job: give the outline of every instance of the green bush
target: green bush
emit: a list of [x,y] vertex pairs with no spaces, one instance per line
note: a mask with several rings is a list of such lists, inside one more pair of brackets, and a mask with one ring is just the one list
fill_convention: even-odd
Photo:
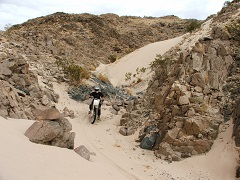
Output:
[[167,67],[172,64],[171,63],[170,58],[166,57],[162,57],[162,56],[158,54],[153,62],[150,63],[150,69],[151,67],[152,71],[155,71],[155,75],[158,77],[161,82],[164,82],[168,75]]
[[153,70],[159,69],[159,68],[164,70],[165,69],[167,68],[167,64],[169,60],[170,59],[166,57],[162,57],[159,53],[158,56],[157,54],[155,60],[150,63],[150,68]]
[[55,63],[60,67],[64,70],[63,71],[72,82],[74,84],[76,84],[80,83],[82,79],[86,79],[90,78],[90,74],[89,71],[82,67],[73,63],[74,62],[70,62],[65,59],[61,59],[60,57],[55,57],[56,59]]
[[85,69],[80,66],[73,64],[70,65],[65,67],[64,70],[65,74],[69,77],[68,78],[74,82],[78,83],[81,82],[82,79],[88,79],[90,76],[89,72]]
[[202,23],[198,23],[200,22],[196,20],[191,20],[191,21],[187,26],[186,28],[187,32],[188,32],[192,33],[195,29],[200,28],[201,24]]

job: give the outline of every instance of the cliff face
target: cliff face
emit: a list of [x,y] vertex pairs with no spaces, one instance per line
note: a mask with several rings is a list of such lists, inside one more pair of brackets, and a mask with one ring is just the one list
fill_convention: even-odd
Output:
[[239,145],[239,135],[238,128],[239,122],[238,104],[240,79],[239,72],[239,31],[239,11],[240,5],[239,1],[233,1],[231,4],[223,8],[221,12],[203,25],[201,29],[195,32],[177,47],[158,59],[155,64],[155,75],[153,79],[150,83],[145,96],[145,107],[152,107],[149,109],[150,115],[148,121],[142,130],[139,137],[141,142],[140,147],[147,149],[152,149],[158,157],[168,160],[179,160],[193,155],[205,153],[210,150],[213,143],[221,129],[220,127],[228,125],[229,121],[232,117],[232,112],[235,108],[235,135],[236,144]]

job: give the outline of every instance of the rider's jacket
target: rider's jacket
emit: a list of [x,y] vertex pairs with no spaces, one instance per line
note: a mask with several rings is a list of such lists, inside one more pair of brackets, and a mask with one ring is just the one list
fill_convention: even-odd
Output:
[[93,92],[89,94],[91,95],[89,96],[91,96],[95,99],[101,99],[103,97],[103,93],[101,92]]

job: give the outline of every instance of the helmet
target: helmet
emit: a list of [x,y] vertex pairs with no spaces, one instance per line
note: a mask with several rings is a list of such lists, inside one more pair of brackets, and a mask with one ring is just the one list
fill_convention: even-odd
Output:
[[99,87],[97,86],[95,86],[94,89],[95,91],[99,91]]

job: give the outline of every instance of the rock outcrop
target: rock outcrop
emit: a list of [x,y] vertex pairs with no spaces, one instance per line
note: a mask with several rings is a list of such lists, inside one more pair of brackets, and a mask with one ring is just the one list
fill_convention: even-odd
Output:
[[[184,43],[176,48],[180,49],[180,53],[175,53],[179,50],[171,50],[158,60],[163,63],[156,64],[155,71],[155,76],[150,83],[145,96],[145,107],[149,109],[150,116],[144,128],[140,131],[139,139],[141,148],[154,150],[156,156],[170,161],[174,160],[178,161],[184,158],[194,155],[206,153],[210,150],[214,140],[216,139],[219,131],[219,125],[230,119],[231,113],[231,108],[234,104],[239,104],[235,99],[231,99],[229,95],[229,90],[226,90],[226,82],[232,75],[234,68],[236,73],[239,73],[238,60],[235,55],[235,51],[239,52],[238,43],[230,32],[225,28],[228,24],[223,24],[218,21],[218,16],[216,16],[207,33],[203,27],[201,35],[191,48],[184,49]],[[234,131],[237,139],[239,138],[238,125],[239,125],[238,118],[237,105],[235,108],[235,116],[236,122]],[[232,19],[227,22],[231,24],[237,23],[233,16],[224,15]],[[234,2],[228,7],[240,7],[239,2]],[[164,67],[170,71],[163,71]],[[235,83],[235,87],[240,85]],[[240,78],[236,78],[238,82]],[[223,13],[220,18],[223,18]]]
[[0,95],[0,116],[7,117],[17,118],[32,119],[36,119],[33,113],[33,111],[36,107],[41,108],[48,107],[52,106],[53,103],[58,101],[58,96],[52,89],[48,88],[41,87],[39,86],[37,74],[29,69],[29,64],[23,56],[10,56],[3,58],[0,62],[0,91],[2,92]]

